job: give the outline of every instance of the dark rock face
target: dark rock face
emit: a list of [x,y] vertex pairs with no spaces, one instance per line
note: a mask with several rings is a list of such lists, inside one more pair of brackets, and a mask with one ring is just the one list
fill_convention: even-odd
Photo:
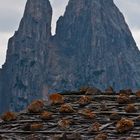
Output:
[[18,30],[13,37],[9,40],[7,56],[6,62],[2,69],[3,80],[3,84],[1,87],[1,93],[5,106],[1,109],[4,110],[10,108],[17,111],[25,107],[31,100],[42,97],[42,91],[44,86],[49,92],[65,90],[75,90],[82,86],[95,86],[99,88],[104,89],[109,86],[111,86],[116,89],[129,88],[136,89],[140,88],[139,80],[140,82],[140,53],[137,47],[123,16],[113,2],[113,0],[70,0],[65,12],[64,16],[60,17],[57,23],[56,33],[53,37],[51,34],[51,25],[52,9],[48,0],[28,0],[23,18],[22,19]]
[[[1,94],[5,94],[5,99],[3,96],[3,101],[4,101],[6,105],[10,106],[10,109],[13,109],[17,111],[23,109],[31,100],[42,97],[41,92],[43,84],[43,79],[45,66],[44,63],[45,52],[48,41],[51,35],[51,27],[52,9],[48,0],[28,0],[26,5],[25,12],[20,24],[18,31],[16,31],[13,37],[9,40],[7,56],[6,62],[4,66],[3,65],[4,77],[4,84],[2,88],[3,88]],[[2,106],[5,107],[1,110],[3,111],[8,106]]]
[[53,78],[57,79],[57,84],[52,88],[61,89],[71,89],[86,85],[96,86],[103,89],[110,85],[117,89],[126,88],[130,88],[135,89],[139,87],[140,76],[139,67],[139,62],[140,54],[134,40],[128,27],[125,21],[123,16],[114,4],[112,0],[70,0],[66,10],[65,15],[58,20],[57,24],[56,35],[54,36],[54,40],[55,44],[57,44],[55,49],[57,50],[53,57],[57,62],[54,71],[49,67],[51,71],[49,75],[53,80],[51,84],[55,81]]

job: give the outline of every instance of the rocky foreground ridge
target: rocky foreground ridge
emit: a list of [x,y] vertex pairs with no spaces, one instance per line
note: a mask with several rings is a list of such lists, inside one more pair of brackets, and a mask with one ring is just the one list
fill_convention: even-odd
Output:
[[105,92],[101,92],[101,91],[95,88],[84,88],[77,92],[54,93],[49,96],[49,101],[37,100],[33,101],[25,110],[19,113],[9,112],[4,113],[1,117],[0,124],[0,139],[3,140],[139,140],[140,138],[140,103],[140,91],[134,93],[130,90],[121,90],[118,94],[110,86]]
[[45,98],[47,92],[59,92],[60,88],[63,91],[72,90],[76,90],[83,86],[93,86],[104,89],[111,85],[114,89],[119,90],[125,88],[130,88],[135,90],[140,88],[140,54],[135,42],[122,14],[112,0],[69,0],[69,2],[64,15],[60,17],[57,22],[56,33],[53,37],[51,34],[52,9],[49,0],[27,0],[24,14],[19,26],[19,29],[15,32],[14,36],[9,39],[6,61],[0,73],[0,112],[2,112],[9,109],[15,111],[19,111],[26,107],[31,101],[40,98]]

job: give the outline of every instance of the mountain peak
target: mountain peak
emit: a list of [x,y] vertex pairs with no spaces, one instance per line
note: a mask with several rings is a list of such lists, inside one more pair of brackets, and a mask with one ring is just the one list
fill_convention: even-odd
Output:
[[81,87],[89,86],[97,87],[103,90],[108,87],[112,86],[115,90],[131,88],[133,90],[140,89],[140,54],[135,42],[122,14],[112,1],[114,0],[69,0],[69,2],[64,15],[57,22],[56,34],[52,37],[51,32],[51,27],[52,9],[49,0],[28,0],[26,6],[24,15],[22,19],[18,30],[14,36],[9,41],[6,62],[2,71],[2,82],[0,82],[0,92],[2,100],[1,105],[4,109],[9,107],[12,110],[18,111],[24,108],[31,101],[35,99],[46,97],[49,92],[57,92],[71,90],[76,90]]
[[25,16],[27,14],[34,18],[34,19],[39,20],[42,18],[44,18],[45,20],[46,16],[47,14],[48,16],[48,12],[52,12],[51,6],[49,0],[28,0],[26,5],[25,12]]
[[[52,12],[52,8],[50,4],[49,0],[28,0],[26,4],[25,11],[19,27],[19,31],[24,33],[25,36],[25,34],[31,36],[31,34],[35,34],[33,32],[34,29],[34,32],[38,32],[40,30],[38,29],[39,27],[41,32],[41,29],[46,30],[47,33],[50,34],[51,34],[51,26]],[[32,26],[33,24],[34,22],[34,26]],[[46,28],[48,29],[45,29]]]
[[[115,5],[113,1],[113,0],[76,0],[70,0],[66,9],[64,16],[59,18],[56,30],[56,33],[61,36],[59,33],[59,29],[61,29],[61,25],[61,24],[65,24],[66,23],[68,25],[62,25],[63,26],[72,26],[72,25],[77,23],[78,24],[81,26],[85,26],[85,30],[87,28],[89,28],[85,25],[89,24],[94,27],[91,30],[94,28],[96,28],[95,25],[96,23],[97,28],[105,28],[102,26],[105,26],[102,24],[109,24],[106,22],[110,21],[109,25],[110,24],[115,25],[115,28],[120,28],[122,27],[116,26],[122,22],[122,24],[120,25],[126,25],[122,28],[127,28],[127,29],[124,30],[129,30],[120,11],[118,9]],[[82,33],[81,32],[77,30],[81,28],[78,28],[76,31],[80,33]],[[72,21],[70,22],[68,24],[68,21]],[[69,30],[65,31],[68,32]],[[100,26],[101,26],[103,27],[99,27]],[[65,34],[64,36],[66,37]],[[81,23],[83,24],[80,24]]]

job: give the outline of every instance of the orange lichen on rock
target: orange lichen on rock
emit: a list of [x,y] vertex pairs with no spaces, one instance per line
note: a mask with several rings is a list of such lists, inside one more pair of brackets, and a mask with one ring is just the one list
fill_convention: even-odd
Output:
[[64,102],[64,96],[60,95],[62,94],[54,93],[56,94],[51,94],[49,97],[51,104],[63,104]]
[[97,122],[94,123],[94,125],[93,123],[89,129],[89,132],[99,132],[100,130],[101,124]]
[[82,109],[84,110],[80,110],[79,113],[80,114],[84,116],[85,118],[89,119],[93,119],[97,116],[96,115],[94,112],[89,109]]
[[43,129],[43,124],[39,123],[33,123],[32,125],[31,123],[30,130],[33,131],[41,131],[39,130]]
[[90,103],[91,99],[89,96],[83,96],[79,99],[78,103],[81,105],[85,105]]
[[38,113],[42,112],[44,106],[44,102],[41,100],[35,100],[37,101],[33,101],[28,107],[28,111],[31,113]]
[[128,95],[124,94],[120,94],[117,98],[117,102],[120,104],[125,104],[130,102],[130,97]]
[[47,120],[52,119],[52,115],[53,113],[45,111],[41,114],[40,118],[43,120]]
[[61,106],[59,110],[59,112],[64,113],[71,113],[75,112],[75,111],[71,105],[69,104],[65,104],[61,105]]
[[58,121],[58,126],[62,129],[66,129],[70,127],[71,121],[67,119],[64,118]]
[[13,112],[8,112],[4,113],[1,117],[1,119],[4,121],[13,121],[17,119],[17,117],[15,113]]
[[134,126],[134,121],[130,119],[122,118],[121,120],[117,122],[116,126],[116,130],[120,133],[121,133],[131,130]]
[[107,140],[108,139],[108,135],[105,133],[102,133],[98,134],[95,138],[95,140]]
[[137,110],[134,104],[129,104],[125,107],[125,111],[128,113],[133,113],[137,111]]

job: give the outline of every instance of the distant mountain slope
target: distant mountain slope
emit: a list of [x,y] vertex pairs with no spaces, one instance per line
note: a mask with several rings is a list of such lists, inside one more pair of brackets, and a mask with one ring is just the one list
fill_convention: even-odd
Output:
[[52,9],[49,0],[28,0],[26,5],[25,12],[20,24],[18,31],[16,31],[14,36],[9,41],[6,62],[3,67],[3,82],[0,93],[4,96],[2,100],[3,105],[0,109],[2,111],[8,108],[18,111],[25,107],[31,100],[42,97],[43,95],[43,89],[45,88],[46,92],[56,92],[62,90],[74,90],[82,86],[95,86],[104,89],[109,86],[113,86],[116,90],[124,88],[130,88],[134,90],[140,88],[140,53],[129,29],[125,21],[123,16],[114,3],[113,0],[69,0],[69,2],[64,15],[60,17],[57,23],[56,33],[53,37],[51,34],[51,27]]

